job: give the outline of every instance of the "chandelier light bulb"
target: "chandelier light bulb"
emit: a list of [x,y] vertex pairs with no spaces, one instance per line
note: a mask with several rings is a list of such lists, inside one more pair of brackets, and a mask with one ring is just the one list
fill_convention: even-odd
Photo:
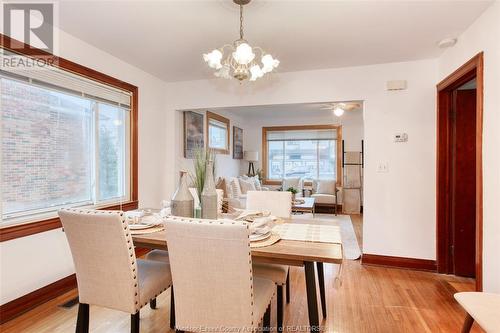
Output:
[[264,75],[264,73],[260,67],[259,65],[255,65],[250,68],[250,70],[251,76],[250,81],[254,81],[260,78]]
[[217,49],[216,49],[211,52],[207,54],[203,54],[203,58],[210,68],[218,69],[222,68],[221,60],[222,60],[223,53]]
[[279,66],[279,60],[273,58],[270,54],[265,54],[261,59],[261,61],[263,65],[262,71],[265,73],[271,72],[273,69]]
[[342,108],[338,107],[334,109],[334,114],[338,117],[342,116],[344,114],[344,110]]
[[233,57],[236,62],[241,65],[248,65],[255,57],[255,55],[250,45],[246,43],[242,43],[237,46],[235,53],[234,51],[233,53]]

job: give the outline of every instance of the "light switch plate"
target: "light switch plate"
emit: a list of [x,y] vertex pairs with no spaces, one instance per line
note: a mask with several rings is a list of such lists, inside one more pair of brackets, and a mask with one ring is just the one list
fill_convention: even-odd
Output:
[[377,172],[380,173],[387,173],[388,171],[388,163],[386,162],[379,162],[377,166]]

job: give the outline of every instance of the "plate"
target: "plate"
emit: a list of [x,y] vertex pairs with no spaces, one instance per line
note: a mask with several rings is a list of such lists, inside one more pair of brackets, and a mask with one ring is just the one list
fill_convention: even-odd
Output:
[[129,229],[132,230],[140,230],[150,228],[156,226],[153,224],[129,224]]
[[264,234],[250,235],[250,241],[259,241],[264,240],[270,237],[272,233],[270,232]]

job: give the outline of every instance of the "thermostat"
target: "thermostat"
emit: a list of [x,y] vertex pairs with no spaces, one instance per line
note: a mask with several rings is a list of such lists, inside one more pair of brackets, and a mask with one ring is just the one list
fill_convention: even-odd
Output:
[[406,133],[396,133],[394,136],[394,142],[398,143],[401,142],[407,142],[408,140],[408,134]]

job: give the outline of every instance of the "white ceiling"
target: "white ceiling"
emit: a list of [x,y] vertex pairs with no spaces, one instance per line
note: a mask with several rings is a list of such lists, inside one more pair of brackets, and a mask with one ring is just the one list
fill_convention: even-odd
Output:
[[[298,103],[294,104],[261,105],[257,106],[232,107],[209,109],[215,112],[221,110],[229,114],[233,114],[243,118],[246,120],[251,121],[265,119],[278,119],[285,118],[289,119],[293,118],[300,119],[311,119],[328,118],[337,119],[337,117],[333,115],[333,111],[322,109],[326,105],[332,104],[330,103]],[[345,112],[345,116],[356,114],[358,116],[362,114],[362,107],[358,107]],[[354,104],[362,105],[362,101],[353,101]],[[349,109],[351,105],[350,102],[344,102]]]
[[[253,0],[245,9],[245,37],[251,44],[260,46],[281,60],[279,71],[283,72],[414,60],[437,57],[442,51],[435,43],[446,37],[457,37],[493,2],[476,0],[468,1],[317,1]],[[202,59],[202,54],[238,38],[238,8],[231,0],[179,1],[61,1],[59,7],[59,26],[65,31],[101,49],[166,81],[175,81],[212,78],[212,71],[206,67]]]

